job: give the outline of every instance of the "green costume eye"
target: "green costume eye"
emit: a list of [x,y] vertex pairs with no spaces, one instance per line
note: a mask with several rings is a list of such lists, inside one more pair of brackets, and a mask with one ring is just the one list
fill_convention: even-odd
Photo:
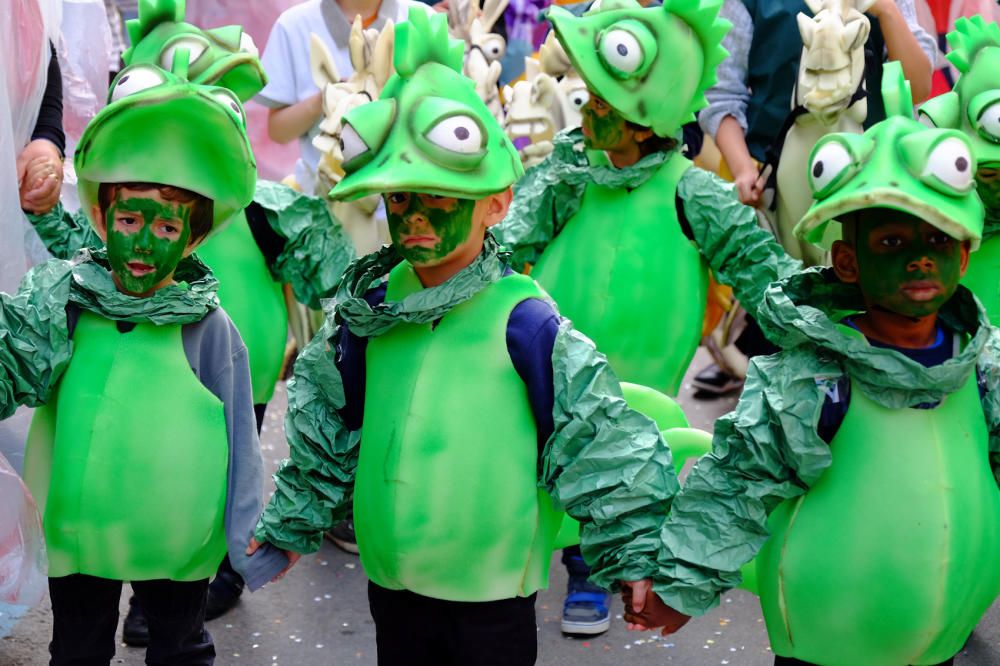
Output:
[[823,199],[839,188],[855,174],[874,147],[873,141],[857,135],[837,135],[817,144],[810,161],[809,176],[814,198]]
[[898,145],[904,162],[911,173],[932,188],[944,194],[957,197],[968,193],[975,185],[974,178],[975,166],[970,145],[964,135],[954,130],[935,131],[914,133],[901,139]]
[[237,97],[227,89],[221,88],[216,88],[210,93],[213,99],[219,103],[235,116],[243,127],[246,123],[245,112]]
[[163,72],[154,66],[136,65],[122,70],[113,82],[109,91],[108,104],[115,102],[123,98],[145,90],[163,85],[167,80]]
[[[345,167],[345,171],[355,170],[364,164],[360,161],[356,164],[352,164],[356,159],[367,153],[371,156],[371,149],[364,141],[353,127],[345,121],[340,134],[340,145],[342,156],[342,163]],[[348,163],[352,166],[347,168]],[[367,163],[368,159],[363,162]]]
[[993,143],[1000,143],[1000,91],[992,90],[978,95],[971,100],[968,107],[969,120],[972,126],[977,128],[980,136]]
[[444,98],[428,97],[421,101],[413,117],[416,142],[422,151],[434,161],[449,168],[459,170],[472,170],[482,161],[486,154],[484,137],[488,134],[477,118],[471,114],[465,106]]
[[612,74],[618,79],[638,78],[644,75],[656,58],[657,48],[655,39],[646,27],[637,21],[625,20],[601,32],[598,38],[598,52],[602,60]]
[[341,136],[342,167],[347,174],[366,166],[381,148],[393,124],[396,113],[396,101],[392,99],[381,99],[376,101],[356,107],[344,115]]
[[189,71],[193,76],[208,63],[199,62],[210,46],[208,41],[202,37],[191,34],[186,34],[169,41],[164,45],[160,55],[160,66],[167,71],[172,71],[175,55],[178,49],[188,49],[188,62]]

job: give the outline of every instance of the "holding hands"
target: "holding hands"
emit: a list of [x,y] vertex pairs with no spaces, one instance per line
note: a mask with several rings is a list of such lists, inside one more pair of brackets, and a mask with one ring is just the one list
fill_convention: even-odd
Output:
[[63,176],[63,165],[62,158],[57,147],[46,139],[37,139],[28,143],[17,157],[16,164],[21,208],[35,214],[43,214],[52,209],[59,200]]
[[661,634],[665,636],[674,633],[686,624],[691,618],[666,605],[653,591],[651,582],[648,578],[637,581],[626,581],[622,583],[621,594],[625,609],[624,618],[627,623],[627,628],[632,631],[641,631],[654,629],[662,627]]

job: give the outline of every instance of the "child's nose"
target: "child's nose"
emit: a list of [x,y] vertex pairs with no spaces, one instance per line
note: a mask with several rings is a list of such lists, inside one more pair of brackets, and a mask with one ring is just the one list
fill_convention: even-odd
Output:
[[923,256],[919,260],[915,260],[909,263],[907,267],[907,271],[914,272],[918,271],[923,272],[928,272],[934,269],[935,265],[934,261],[927,256]]

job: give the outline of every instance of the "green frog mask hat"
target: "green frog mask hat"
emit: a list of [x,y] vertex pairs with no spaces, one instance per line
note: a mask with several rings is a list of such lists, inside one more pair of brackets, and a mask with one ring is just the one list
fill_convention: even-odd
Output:
[[421,9],[410,9],[408,21],[395,27],[394,74],[387,82],[378,100],[355,108],[345,115],[341,139],[345,177],[329,192],[332,199],[341,200],[391,192],[412,192],[468,199],[477,199],[505,190],[523,174],[521,162],[514,147],[476,92],[472,81],[461,74],[463,55],[462,42],[449,38],[445,14],[430,16]]
[[628,121],[650,128],[661,137],[675,136],[683,124],[694,120],[694,113],[708,104],[704,93],[716,80],[716,69],[727,54],[721,43],[731,24],[718,16],[722,0],[666,0],[661,7],[643,7],[634,0],[604,0],[579,17],[560,7],[553,6],[545,11],[556,36],[589,89],[605,100]]
[[152,64],[168,70],[172,69],[175,53],[183,49],[188,53],[188,78],[194,83],[230,88],[242,101],[247,101],[263,88],[267,80],[259,61],[258,50],[249,34],[245,33],[241,26],[233,25],[205,30],[184,21],[186,5],[185,0],[140,0],[138,4],[138,18],[127,21],[127,28],[132,46],[121,55],[125,64]]
[[187,49],[178,49],[173,73],[149,64],[132,65],[122,70],[111,85],[107,106],[91,120],[82,135],[76,151],[75,162],[82,208],[89,216],[98,199],[98,186],[103,183],[147,182],[184,188],[213,201],[213,231],[217,229],[252,201],[256,183],[256,166],[245,128],[245,116],[240,100],[227,88],[195,84],[187,81]]
[[983,231],[983,205],[975,193],[976,162],[970,140],[959,130],[929,128],[914,119],[909,85],[898,62],[889,62],[884,69],[882,91],[888,118],[870,128],[862,135],[840,133],[828,135],[817,143],[810,157],[809,176],[815,202],[794,230],[798,237],[813,242],[819,242],[828,223],[847,213],[873,207],[891,208],[910,214],[933,225],[957,240],[971,242],[973,250],[977,247]]

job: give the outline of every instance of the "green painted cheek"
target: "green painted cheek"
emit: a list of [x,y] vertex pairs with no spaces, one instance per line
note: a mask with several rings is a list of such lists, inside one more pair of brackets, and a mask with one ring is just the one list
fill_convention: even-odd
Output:
[[594,112],[588,105],[582,109],[582,123],[588,130],[585,136],[585,144],[587,148],[596,149],[610,149],[619,146],[624,136],[625,119],[613,109],[609,109],[603,116]]
[[[935,313],[954,293],[960,278],[960,252],[958,243],[953,243],[948,250],[925,243],[915,243],[902,252],[885,254],[875,253],[863,243],[858,251],[859,275],[859,284],[868,301],[907,317],[923,317]],[[943,291],[928,301],[914,301],[901,290],[905,283],[919,280],[937,280],[943,285]]]
[[989,217],[995,218],[1000,215],[1000,178],[991,178],[988,180],[977,178],[977,191],[983,203]]
[[[108,257],[113,271],[125,291],[134,294],[146,293],[172,274],[182,258],[190,235],[189,208],[185,206],[166,206],[154,200],[133,198],[117,202],[109,208],[106,217],[108,233],[107,243]],[[115,229],[114,224],[115,213],[124,210],[141,213],[143,221],[142,227],[131,233],[124,233]],[[157,218],[183,221],[183,230],[178,240],[170,240],[156,236],[153,230],[153,223]],[[139,262],[153,267],[152,271],[136,275],[128,265],[133,262]]]
[[[387,217],[391,240],[402,256],[413,265],[432,265],[444,259],[467,240],[471,232],[475,201],[468,199],[458,199],[453,207],[446,209],[425,206],[417,195],[412,195],[407,209],[399,214],[389,213]],[[406,237],[415,235],[429,235],[436,236],[438,240],[433,247],[406,245]]]

